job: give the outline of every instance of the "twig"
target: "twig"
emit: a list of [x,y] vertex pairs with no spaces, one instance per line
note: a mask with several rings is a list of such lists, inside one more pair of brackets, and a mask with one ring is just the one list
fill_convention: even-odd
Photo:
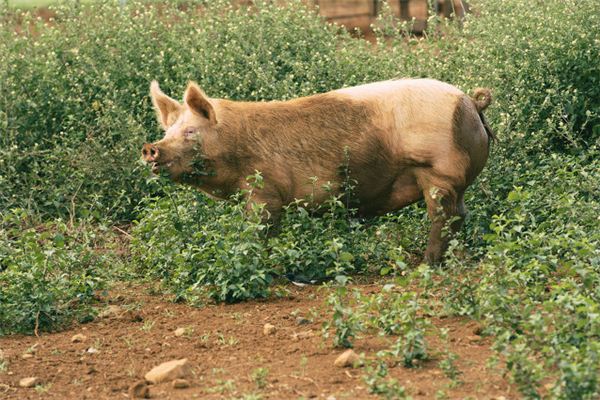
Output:
[[82,182],[77,189],[71,199],[70,221],[71,228],[72,227],[74,227],[75,211],[75,200],[83,184],[83,182]]
[[35,336],[39,338],[38,330],[39,328],[39,320],[40,312],[38,309],[38,312],[36,314],[35,324],[34,331]]
[[130,238],[132,238],[132,235],[122,229],[117,226],[113,226],[113,230],[114,229]]
[[303,380],[311,383],[315,385],[316,386],[318,386],[316,382],[312,379],[308,377],[297,376],[295,375],[290,374],[289,376],[296,379],[301,380]]

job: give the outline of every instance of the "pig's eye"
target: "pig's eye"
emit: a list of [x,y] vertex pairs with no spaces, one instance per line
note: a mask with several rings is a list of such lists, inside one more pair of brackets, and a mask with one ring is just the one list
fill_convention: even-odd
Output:
[[187,127],[184,132],[184,136],[187,138],[189,138],[196,134],[197,133],[197,129],[192,127]]

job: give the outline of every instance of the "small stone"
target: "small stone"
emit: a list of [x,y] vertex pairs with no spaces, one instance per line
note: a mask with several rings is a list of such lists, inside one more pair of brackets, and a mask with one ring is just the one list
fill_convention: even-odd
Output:
[[128,391],[130,399],[143,398],[149,398],[149,390],[148,386],[144,380],[140,380],[130,386]]
[[345,367],[352,367],[360,362],[360,358],[352,349],[348,349],[343,353],[339,356],[337,358],[334,362],[334,365],[338,367],[344,368]]
[[163,363],[155,367],[145,375],[145,380],[153,384],[170,381],[180,378],[185,378],[191,375],[191,368],[187,358],[183,359],[175,360]]
[[87,353],[92,354],[98,353],[99,351],[99,350],[93,347],[91,347],[87,349]]
[[326,400],[336,400],[336,397],[332,395],[331,395],[327,397]]
[[72,335],[71,342],[73,343],[77,343],[85,341],[87,338],[85,335],[81,334],[77,334],[73,336]]
[[24,378],[19,381],[19,386],[25,388],[30,388],[38,385],[41,384],[41,379],[38,377],[27,377],[29,378]]
[[179,337],[183,336],[186,332],[185,328],[179,328],[174,331],[174,335],[177,337]]
[[273,325],[269,323],[266,323],[263,328],[263,334],[266,335],[271,335],[275,333],[276,331],[276,327]]
[[299,325],[306,325],[311,323],[312,322],[308,319],[301,317],[297,317],[296,320],[296,324]]
[[25,353],[21,355],[22,359],[29,359],[34,357],[33,354],[29,353]]
[[491,399],[492,400],[507,400],[505,396],[496,396]]
[[182,389],[189,388],[190,386],[190,384],[188,380],[184,379],[175,379],[172,383],[173,388],[178,389]]

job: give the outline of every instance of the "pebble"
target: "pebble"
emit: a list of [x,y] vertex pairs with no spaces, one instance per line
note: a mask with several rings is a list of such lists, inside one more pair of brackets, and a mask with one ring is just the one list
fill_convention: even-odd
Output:
[[177,337],[180,337],[184,335],[186,332],[185,328],[178,328],[174,331],[174,335]]
[[86,336],[80,333],[81,334],[77,334],[73,336],[72,335],[71,342],[73,343],[77,343],[85,341],[87,338]]
[[93,347],[91,347],[87,349],[87,353],[92,354],[98,353],[99,351],[99,350]]
[[142,398],[149,398],[149,390],[148,386],[144,380],[140,380],[130,386],[128,392],[129,396],[131,399]]
[[191,367],[187,358],[178,360],[174,360],[160,364],[148,372],[145,376],[145,380],[153,384],[170,381],[180,378],[185,378],[191,375]]
[[41,379],[38,377],[29,377],[25,378],[22,378],[19,382],[19,386],[25,388],[30,388],[35,386],[41,384]]
[[275,333],[276,331],[276,327],[273,325],[269,323],[266,323],[263,328],[263,334],[266,335],[271,335]]
[[190,384],[188,380],[184,379],[175,379],[172,383],[173,388],[178,389],[190,388]]
[[334,362],[334,366],[343,368],[346,367],[352,367],[360,362],[360,357],[351,349],[345,350],[345,352],[338,356]]
[[34,357],[33,354],[29,353],[25,353],[21,355],[22,359],[29,359]]

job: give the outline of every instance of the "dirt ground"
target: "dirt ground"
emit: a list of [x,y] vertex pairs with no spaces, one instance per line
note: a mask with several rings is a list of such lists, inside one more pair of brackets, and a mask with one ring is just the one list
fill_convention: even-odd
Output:
[[[211,305],[201,308],[172,303],[166,295],[153,295],[150,288],[130,285],[111,291],[106,299],[105,315],[90,323],[75,325],[66,331],[35,336],[13,336],[0,338],[0,348],[4,354],[5,366],[0,371],[0,399],[110,399],[129,398],[128,388],[143,377],[151,368],[165,361],[188,358],[193,368],[190,388],[176,389],[169,383],[150,385],[150,398],[157,399],[299,399],[303,398],[340,399],[374,399],[363,379],[363,368],[335,368],[333,363],[342,350],[333,348],[332,343],[321,336],[321,326],[328,316],[323,303],[329,290],[315,286],[297,287],[289,284],[286,296],[231,305]],[[517,397],[499,370],[486,369],[486,361],[494,353],[490,348],[491,339],[478,336],[475,322],[459,318],[433,320],[435,326],[449,328],[451,351],[459,356],[457,363],[463,383],[453,388],[438,365],[442,344],[436,336],[427,337],[431,359],[416,368],[407,369],[399,365],[390,369],[390,375],[398,379],[414,399],[433,399],[439,389],[445,390],[449,398],[500,399]],[[366,336],[355,341],[355,351],[372,357],[386,346],[380,337]],[[33,376],[41,378],[41,384],[33,388],[19,388],[19,379]],[[264,335],[263,329],[266,322],[277,327],[274,335]],[[372,292],[379,290],[380,285],[361,285],[361,290]],[[72,337],[77,334],[86,335],[85,341],[73,343]],[[185,328],[185,334],[178,337],[173,332],[178,328]]]

